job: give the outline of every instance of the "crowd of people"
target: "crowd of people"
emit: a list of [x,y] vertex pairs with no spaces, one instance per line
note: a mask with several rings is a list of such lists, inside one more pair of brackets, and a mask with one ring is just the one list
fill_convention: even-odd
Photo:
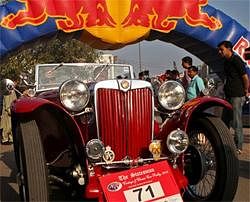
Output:
[[[160,82],[158,83],[162,83],[168,80],[174,80],[182,84],[185,89],[187,93],[186,101],[187,99],[187,101],[195,98],[201,95],[202,95],[203,90],[205,89],[205,85],[203,79],[199,76],[198,72],[198,68],[192,64],[192,58],[188,56],[185,56],[182,60],[182,66],[184,70],[183,75],[181,78],[178,69],[171,70],[167,69],[164,73],[160,75],[155,78]],[[149,82],[151,82],[156,79],[154,78],[150,78],[149,74],[149,70],[146,70],[139,73],[138,78],[141,80],[145,80]]]

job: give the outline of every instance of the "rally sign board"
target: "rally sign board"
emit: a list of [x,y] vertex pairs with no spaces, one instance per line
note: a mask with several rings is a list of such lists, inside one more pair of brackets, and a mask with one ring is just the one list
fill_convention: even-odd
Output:
[[176,183],[173,175],[171,169],[166,161],[162,161],[157,163],[146,165],[112,174],[110,174],[100,177],[100,182],[105,195],[107,201],[112,202],[117,201],[122,202],[126,201],[131,202],[143,201],[172,202],[182,201],[178,187]]
[[245,58],[244,57],[245,50],[250,47],[250,43],[245,37],[241,36],[240,38],[235,44],[233,48],[233,51],[237,53],[248,66],[250,69],[250,60],[248,60]]

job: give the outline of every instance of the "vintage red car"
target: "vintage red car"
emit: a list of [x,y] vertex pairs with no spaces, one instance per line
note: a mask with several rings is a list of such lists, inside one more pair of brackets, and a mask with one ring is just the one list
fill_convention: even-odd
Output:
[[[14,102],[11,109],[14,139],[14,149],[18,172],[17,178],[20,189],[20,196],[23,201],[84,200],[115,201],[232,201],[236,192],[238,181],[238,160],[234,143],[229,130],[219,118],[210,113],[208,109],[215,106],[230,108],[230,104],[219,98],[206,96],[197,98],[185,103],[185,91],[181,84],[175,81],[164,82],[159,88],[156,96],[150,82],[135,79],[132,66],[117,64],[94,64],[80,63],[78,64],[42,64],[36,66],[34,89],[31,89]],[[6,80],[6,86],[9,91],[15,87],[10,80]]]

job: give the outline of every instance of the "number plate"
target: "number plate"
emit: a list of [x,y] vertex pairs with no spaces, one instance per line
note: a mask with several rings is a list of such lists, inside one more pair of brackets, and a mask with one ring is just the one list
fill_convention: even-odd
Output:
[[106,175],[99,178],[103,190],[107,201],[112,202],[116,201],[123,202],[127,201],[130,202],[144,201],[171,202],[176,202],[182,201],[177,184],[176,183],[171,170],[167,162],[166,161],[162,161],[156,163],[135,168],[124,171]]
[[160,182],[154,182],[140,187],[136,187],[136,188],[125,191],[124,192],[125,197],[127,201],[132,201],[130,202],[139,201],[146,201],[151,200],[157,198],[163,197],[164,195],[164,193],[161,185]]

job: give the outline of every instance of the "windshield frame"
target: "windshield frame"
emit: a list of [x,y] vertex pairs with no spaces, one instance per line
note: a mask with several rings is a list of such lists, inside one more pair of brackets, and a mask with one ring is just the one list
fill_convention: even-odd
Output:
[[[128,71],[127,73],[130,78],[127,79],[134,79],[134,75],[133,68],[131,65],[127,64],[118,64],[98,63],[50,63],[46,64],[37,64],[35,67],[35,82],[36,90],[37,92],[42,91],[50,90],[54,89],[58,89],[63,82],[58,82],[61,84],[59,85],[58,85],[50,87],[41,87],[42,86],[40,81],[39,80],[41,76],[39,74],[41,70],[41,68],[51,67],[51,70],[49,70],[48,73],[51,71],[53,74],[60,70],[63,67],[68,66],[72,68],[77,67],[83,68],[86,67],[90,67],[90,69],[93,65],[93,69],[96,69],[100,67],[102,69],[99,71],[104,71],[106,67],[108,70],[112,68],[114,69],[109,73],[113,75],[112,77],[116,76],[116,77],[120,75],[115,75],[114,74],[115,68],[124,67],[128,67]],[[93,78],[90,78],[90,80],[85,80],[77,79],[79,80],[86,83],[91,82],[97,82],[102,80],[98,79],[99,75],[97,73],[97,76]],[[70,78],[72,76],[69,76],[69,78],[64,80],[62,81],[65,81],[71,79],[76,79],[74,78]],[[109,79],[101,79],[104,80],[111,80]],[[110,78],[113,79],[118,79],[116,78]]]

